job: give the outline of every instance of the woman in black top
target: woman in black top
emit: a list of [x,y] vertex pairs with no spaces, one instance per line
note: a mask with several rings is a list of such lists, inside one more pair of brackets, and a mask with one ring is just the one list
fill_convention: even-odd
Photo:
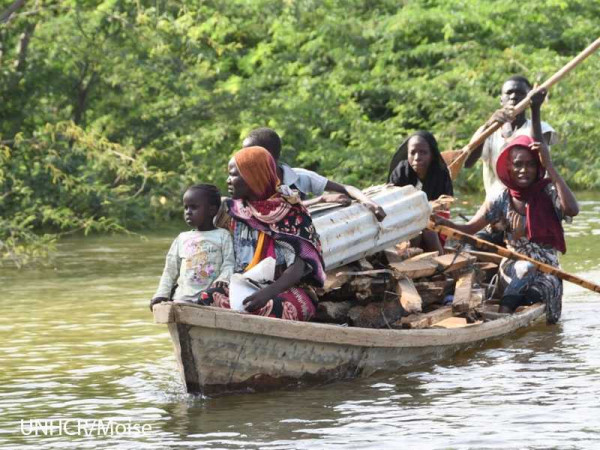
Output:
[[[435,137],[429,131],[417,131],[406,139],[398,148],[391,161],[388,177],[388,181],[397,186],[412,185],[425,192],[429,201],[437,200],[441,195],[453,195],[452,181],[447,167],[440,153]],[[423,230],[422,238],[412,244],[422,247],[426,251],[438,251],[443,255],[443,247],[437,234],[429,230]]]

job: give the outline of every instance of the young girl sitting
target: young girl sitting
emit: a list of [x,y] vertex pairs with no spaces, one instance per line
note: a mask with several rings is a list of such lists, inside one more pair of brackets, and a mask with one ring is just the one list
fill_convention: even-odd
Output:
[[187,302],[195,303],[198,299],[200,292],[210,287],[226,287],[234,267],[234,255],[232,238],[229,232],[223,229],[215,227],[213,220],[219,209],[221,202],[220,193],[214,185],[202,184],[189,187],[183,196],[184,218],[186,222],[193,230],[181,233],[173,242],[167,255],[165,267],[157,290],[150,304],[151,310],[154,304],[164,301]]
[[[573,193],[555,168],[547,146],[543,140],[540,113],[540,108],[546,94],[546,90],[539,90],[531,99],[533,138],[522,134],[509,142],[500,155],[496,164],[496,174],[506,188],[484,203],[472,219],[466,224],[456,224],[438,217],[431,217],[436,223],[452,227],[471,235],[489,224],[498,224],[504,232],[505,241],[509,249],[525,255],[543,263],[559,267],[558,252],[566,253],[566,246],[561,221],[569,221],[578,214],[579,208]],[[530,305],[537,302],[545,302],[547,323],[556,323],[560,317],[562,304],[562,281],[555,276],[537,271],[534,265],[528,262],[505,259],[500,264],[501,285],[503,293],[499,309],[500,313],[512,313],[520,306]]]

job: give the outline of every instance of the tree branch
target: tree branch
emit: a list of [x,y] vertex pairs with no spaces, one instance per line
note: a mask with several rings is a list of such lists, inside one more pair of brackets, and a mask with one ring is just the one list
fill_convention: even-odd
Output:
[[25,69],[28,47],[33,33],[35,29],[35,23],[28,23],[20,37],[19,44],[18,56],[15,69],[18,73],[23,74]]
[[74,123],[78,125],[80,124],[84,116],[86,108],[87,97],[90,89],[92,85],[95,81],[97,77],[97,72],[93,71],[86,84],[84,81],[88,66],[86,62],[86,66],[84,72],[77,87],[77,104],[76,102],[73,118]]
[[19,9],[24,5],[26,0],[15,0],[0,16],[0,23],[7,23],[10,19],[13,13]]

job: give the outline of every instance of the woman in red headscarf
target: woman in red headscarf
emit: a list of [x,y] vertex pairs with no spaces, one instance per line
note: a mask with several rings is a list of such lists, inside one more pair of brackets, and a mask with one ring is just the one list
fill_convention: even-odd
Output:
[[[531,97],[532,122],[534,138],[522,135],[510,141],[499,156],[496,166],[496,172],[506,189],[495,198],[485,202],[468,224],[458,225],[444,219],[431,217],[436,223],[449,226],[469,234],[473,234],[489,224],[496,224],[505,231],[505,240],[508,248],[544,263],[559,267],[558,252],[566,253],[566,247],[561,221],[569,221],[580,212],[575,197],[552,163],[549,151],[542,137],[540,109],[546,94],[546,90],[540,90]],[[555,276],[538,272],[531,263],[505,259],[501,262],[500,269],[504,289],[499,312],[513,312],[517,307],[546,301],[547,323],[555,323],[560,317],[562,301],[562,282]]]
[[[320,242],[310,216],[297,195],[286,186],[279,184],[274,160],[268,151],[261,147],[247,147],[237,152],[229,163],[228,189],[232,199],[225,202],[232,220],[235,258],[235,272],[239,273],[247,271],[269,256],[276,260],[275,281],[246,298],[243,303],[246,311],[259,315],[294,320],[309,320],[316,312],[316,297],[309,285],[322,287],[325,277]],[[228,289],[214,288],[202,293],[200,304],[229,308]]]

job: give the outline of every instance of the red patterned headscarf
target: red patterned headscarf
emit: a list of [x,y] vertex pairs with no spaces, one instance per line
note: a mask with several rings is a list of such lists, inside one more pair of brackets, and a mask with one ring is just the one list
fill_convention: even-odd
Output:
[[269,152],[262,147],[256,146],[244,148],[235,153],[233,157],[236,165],[241,176],[252,191],[257,196],[259,200],[266,200],[275,194],[278,184],[278,180],[275,161]]
[[[549,245],[566,254],[566,245],[562,226],[554,208],[552,200],[546,193],[544,188],[551,182],[548,178],[544,178],[546,171],[539,158],[539,154],[528,147],[534,142],[530,136],[520,135],[511,141],[504,149],[497,160],[496,169],[499,178],[508,189],[511,196],[526,203],[526,222],[527,238],[533,242]],[[531,151],[538,162],[538,175],[536,180],[527,188],[518,187],[513,181],[510,174],[510,150],[517,147]]]

